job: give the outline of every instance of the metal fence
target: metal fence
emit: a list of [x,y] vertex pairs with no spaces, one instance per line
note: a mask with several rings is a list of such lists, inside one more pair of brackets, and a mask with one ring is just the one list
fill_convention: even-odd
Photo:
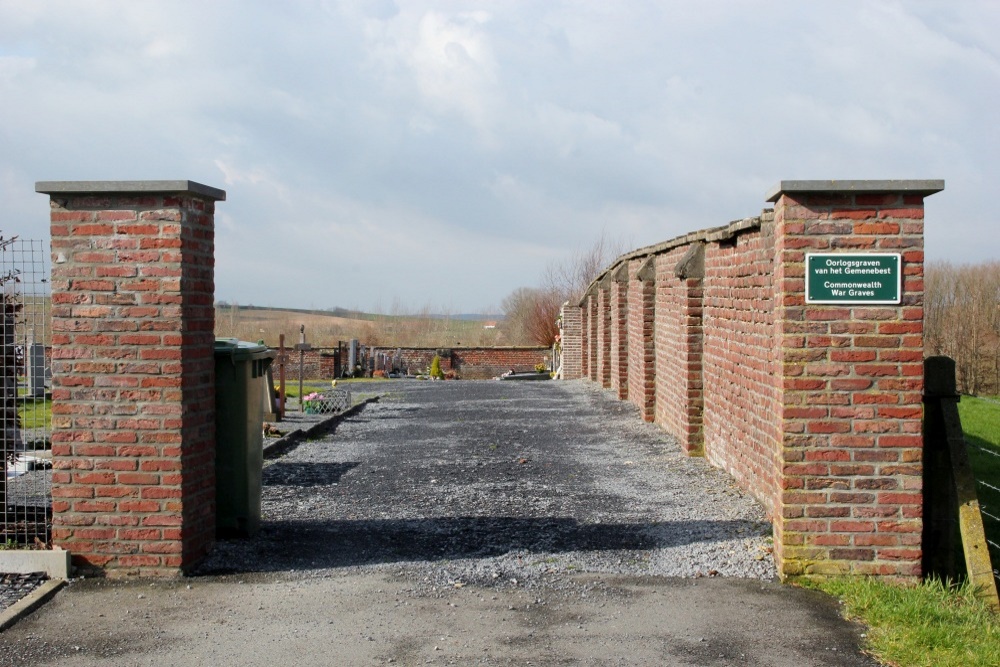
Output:
[[350,389],[332,389],[321,392],[313,392],[303,397],[300,403],[304,412],[314,414],[332,414],[348,410],[352,404],[352,399]]
[[0,370],[1,406],[0,444],[4,473],[0,486],[0,546],[32,545],[50,540],[51,516],[51,482],[50,301],[49,241],[12,239],[0,242],[0,281],[3,291],[2,306]]
[[[976,483],[981,513],[993,570],[994,577],[997,581],[998,588],[1000,588],[1000,479],[992,478],[988,480],[977,478]],[[984,456],[994,458],[997,468],[1000,469],[1000,453],[972,442],[966,441],[968,448]]]

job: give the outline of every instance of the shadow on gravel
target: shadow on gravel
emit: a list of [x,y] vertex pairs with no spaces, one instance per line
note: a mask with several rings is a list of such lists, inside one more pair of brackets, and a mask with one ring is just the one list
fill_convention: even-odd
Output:
[[264,485],[287,486],[299,486],[303,487],[338,484],[341,477],[352,469],[361,465],[357,462],[331,463],[316,462],[312,463],[278,461],[268,467],[263,474],[263,481]]
[[405,520],[355,521],[285,521],[265,524],[260,533],[252,539],[220,541],[212,555],[193,574],[200,575],[332,568],[376,564],[496,557],[512,552],[525,551],[538,554],[591,551],[643,550],[730,539],[737,534],[753,535],[760,532],[760,523],[740,520],[716,521],[705,520],[639,524],[582,524],[571,518],[447,517]]

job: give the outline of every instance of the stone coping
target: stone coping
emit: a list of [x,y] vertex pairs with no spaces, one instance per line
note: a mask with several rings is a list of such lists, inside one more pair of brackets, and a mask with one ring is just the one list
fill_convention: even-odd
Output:
[[102,181],[40,181],[35,183],[35,192],[52,195],[121,194],[125,195],[163,193],[188,193],[223,202],[226,198],[226,191],[189,180],[149,180],[127,181],[104,180]]
[[769,221],[773,219],[773,210],[765,209],[760,216],[744,218],[730,222],[726,225],[701,230],[683,235],[655,244],[639,248],[618,257],[592,281],[577,304],[581,306],[585,304],[588,295],[592,295],[606,277],[618,270],[620,266],[634,259],[640,259],[658,255],[680,246],[689,245],[700,242],[716,242],[728,240],[743,232],[760,228],[763,221]]
[[930,195],[944,190],[945,184],[944,179],[891,179],[887,180],[782,180],[768,191],[765,197],[768,202],[776,202],[782,193],[892,193],[896,192],[914,194]]
[[[831,180],[783,180],[769,190],[766,196],[767,202],[775,203],[783,193],[809,192],[830,193],[903,193],[929,195],[945,190],[944,179]],[[759,216],[740,219],[723,226],[693,232],[656,244],[634,250],[617,258],[592,281],[577,304],[583,306],[588,295],[594,294],[603,279],[618,269],[620,265],[633,259],[654,256],[679,246],[700,242],[715,242],[727,240],[745,231],[759,228],[763,222],[773,219],[773,210],[765,209]]]

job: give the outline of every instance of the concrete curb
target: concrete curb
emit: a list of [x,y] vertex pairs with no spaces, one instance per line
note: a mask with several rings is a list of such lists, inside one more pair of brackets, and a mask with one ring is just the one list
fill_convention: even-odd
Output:
[[61,579],[52,579],[44,582],[30,593],[6,609],[0,612],[0,633],[12,626],[22,618],[30,614],[54,596],[67,582]]
[[264,446],[263,453],[263,459],[269,459],[276,458],[292,450],[302,441],[331,431],[340,421],[359,412],[370,403],[377,402],[381,396],[373,396],[362,401],[341,413],[336,414],[305,429],[297,429]]
[[60,548],[52,549],[30,549],[4,550],[0,551],[0,572],[19,574],[27,574],[37,572],[44,572],[50,579],[68,579],[71,571],[71,557],[69,552]]

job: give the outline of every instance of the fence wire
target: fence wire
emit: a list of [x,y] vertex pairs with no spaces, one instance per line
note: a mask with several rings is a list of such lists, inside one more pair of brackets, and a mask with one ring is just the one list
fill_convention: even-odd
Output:
[[15,239],[0,242],[0,282],[3,288],[1,333],[3,347],[0,356],[0,386],[3,391],[0,432],[0,444],[4,473],[0,486],[0,546],[15,546],[49,542],[51,531],[51,481],[50,302],[49,241]]
[[[1000,589],[1000,488],[993,482],[1000,483],[1000,479],[988,481],[977,478],[976,482],[981,513],[988,547],[993,567],[993,574]],[[1000,452],[967,441],[967,446],[982,454],[996,458],[1000,464]]]

